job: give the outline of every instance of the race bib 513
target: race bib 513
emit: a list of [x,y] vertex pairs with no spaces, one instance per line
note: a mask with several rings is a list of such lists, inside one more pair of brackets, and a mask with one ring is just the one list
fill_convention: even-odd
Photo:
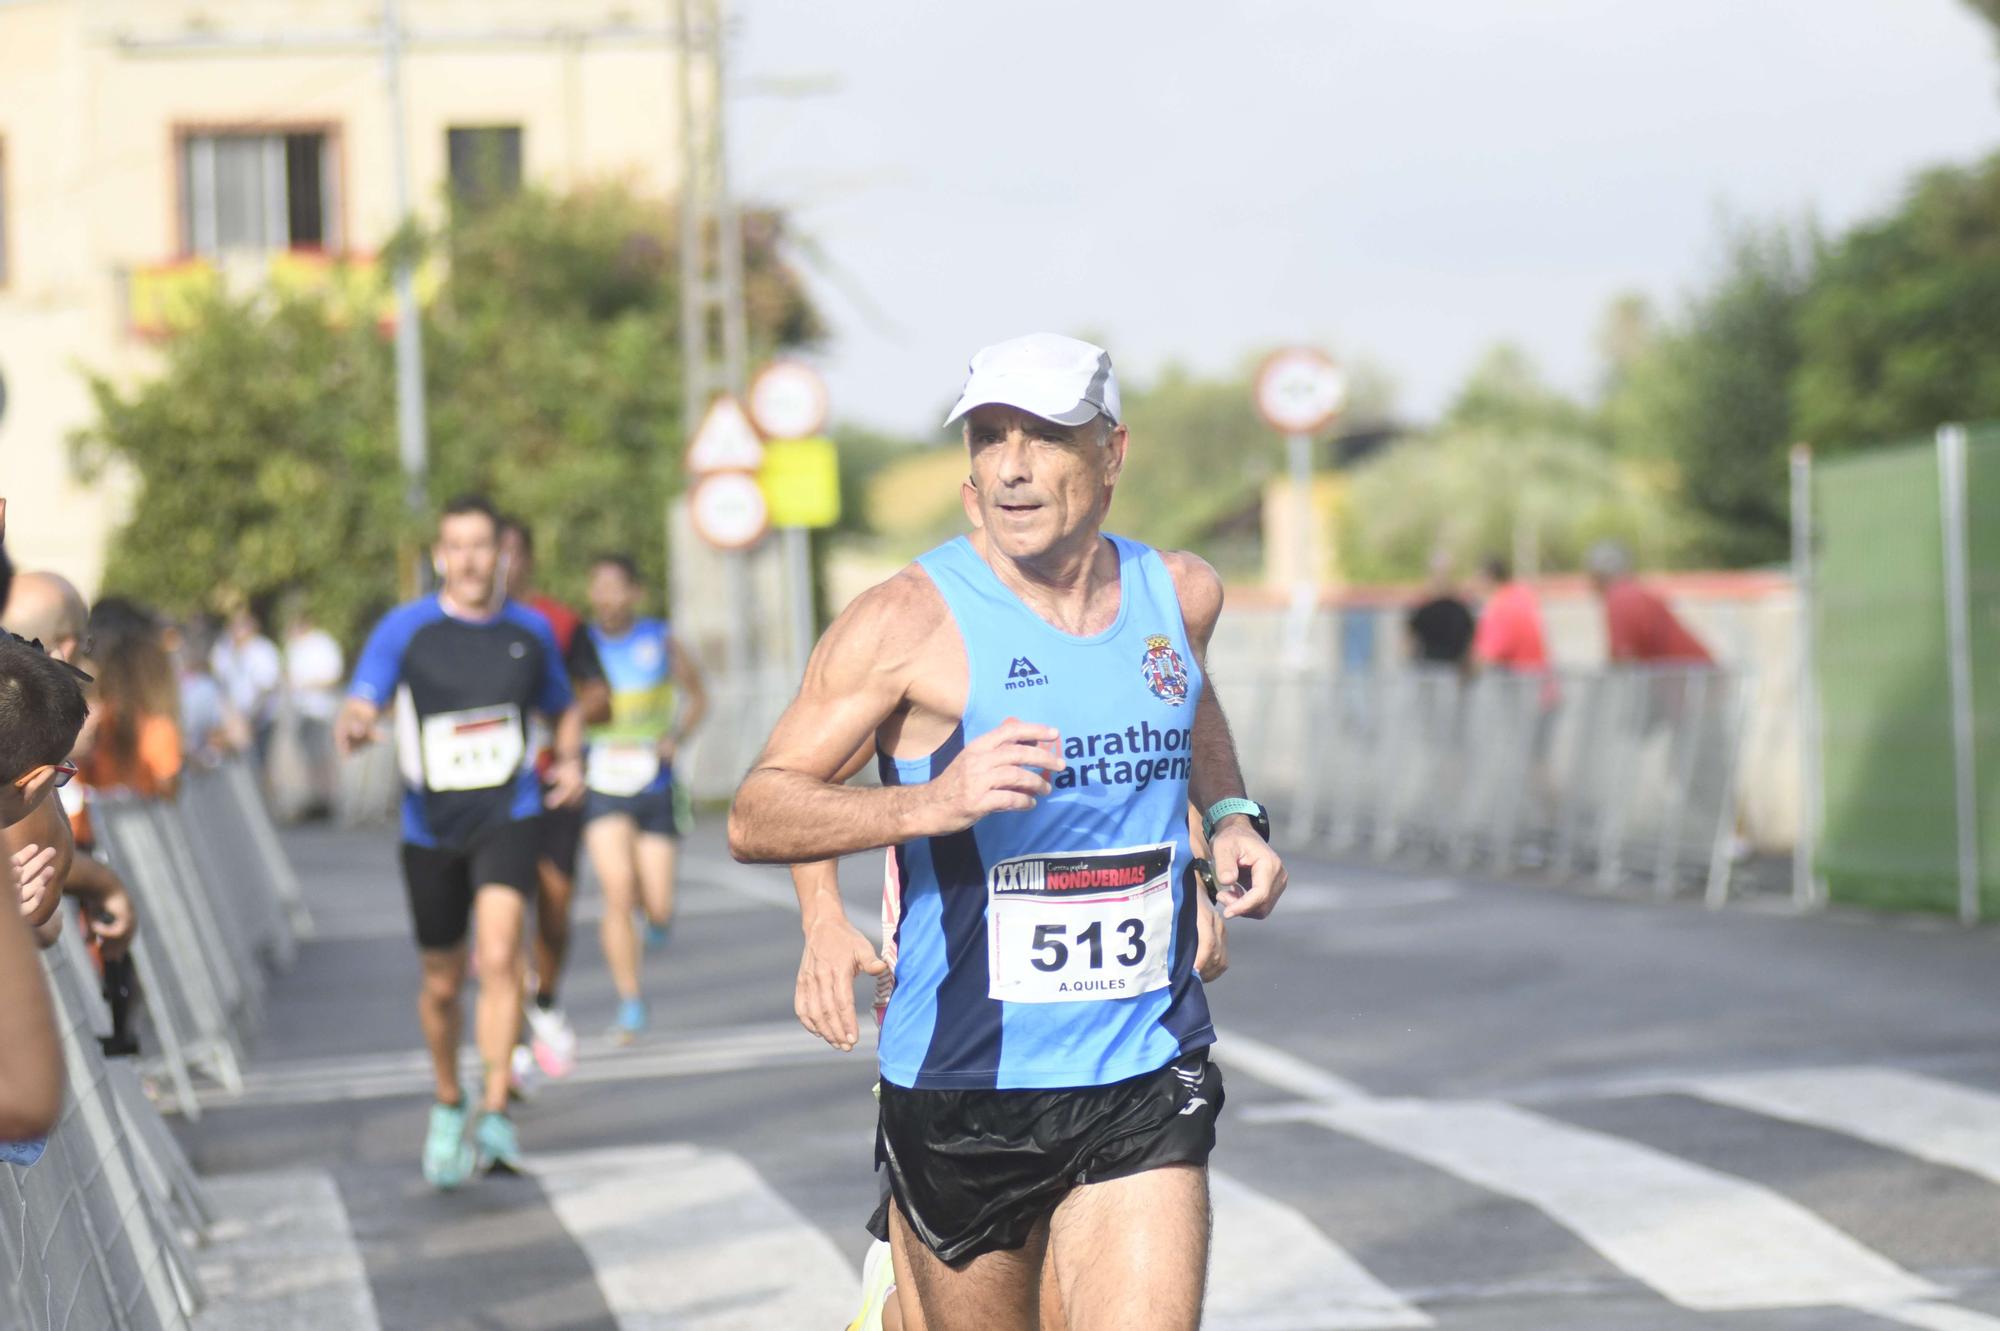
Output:
[[1168,985],[1173,916],[1172,874],[1175,846],[1166,843],[1123,849],[1019,856],[993,865],[988,875],[989,998],[1013,1002],[1095,1001],[1130,997]]

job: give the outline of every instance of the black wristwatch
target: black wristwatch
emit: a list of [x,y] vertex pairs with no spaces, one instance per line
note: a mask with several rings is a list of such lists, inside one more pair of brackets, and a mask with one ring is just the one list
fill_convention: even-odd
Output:
[[1216,825],[1224,818],[1236,814],[1244,814],[1250,817],[1252,824],[1258,835],[1268,843],[1270,839],[1270,821],[1268,811],[1263,805],[1249,799],[1233,797],[1218,801],[1204,813],[1204,837],[1212,839]]

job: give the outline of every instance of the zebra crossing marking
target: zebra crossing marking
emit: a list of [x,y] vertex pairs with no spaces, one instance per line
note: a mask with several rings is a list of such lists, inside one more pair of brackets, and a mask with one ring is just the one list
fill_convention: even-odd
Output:
[[1211,1168],[1209,1182],[1213,1219],[1209,1281],[1203,1325],[1211,1331],[1372,1331],[1376,1329],[1432,1327],[1434,1322],[1373,1276],[1299,1212],[1251,1188],[1229,1175]]
[[379,1318],[364,1265],[339,1190],[328,1172],[317,1170],[287,1170],[208,1177],[202,1184],[215,1216],[196,1266],[210,1299],[193,1320],[194,1331],[264,1331],[271,1327],[340,1328],[344,1331],[380,1331]]
[[1681,1089],[1708,1100],[1776,1118],[1831,1130],[1924,1160],[1969,1172],[2000,1183],[2000,1095],[1892,1068],[1852,1067],[1729,1075],[1689,1080]]
[[1943,1297],[1945,1291],[1895,1265],[1797,1204],[1764,1188],[1622,1139],[1554,1121],[1500,1102],[1378,1102],[1319,1106],[1305,1112],[1308,1120],[1424,1161],[1483,1187],[1528,1202],[1578,1235],[1614,1264],[1680,1306],[1707,1311],[1740,1311],[1822,1305],[1885,1307]]
[[772,1189],[753,1166],[732,1153],[682,1143],[535,1155],[531,1171],[563,1226],[583,1251],[597,1276],[600,1291],[623,1331],[765,1331],[777,1327],[843,1326],[853,1313],[858,1289],[856,1272],[828,1237]]
[[[1284,1051],[1232,1032],[1218,1039],[1218,1062],[1305,1098],[1302,1104],[1254,1106],[1242,1115],[1247,1122],[1308,1121],[1420,1161],[1482,1187],[1536,1206],[1620,1268],[1674,1303],[1697,1310],[1724,1312],[1835,1305],[1934,1331],[2000,1331],[2000,1319],[1946,1303],[1949,1292],[1897,1265],[1798,1204],[1766,1188],[1620,1138],[1565,1124],[1504,1102],[1381,1099]],[[1952,1122],[1964,1131],[1946,1135],[1944,1148],[1977,1159],[1964,1118],[2000,1110],[2000,1098],[1934,1084],[1906,1117],[1880,1112],[1869,1120],[1878,1132],[1914,1133],[1914,1123]],[[1807,1097],[1793,1083],[1794,1100],[1824,1101],[1824,1088]],[[1703,1082],[1720,1092],[1748,1078]]]

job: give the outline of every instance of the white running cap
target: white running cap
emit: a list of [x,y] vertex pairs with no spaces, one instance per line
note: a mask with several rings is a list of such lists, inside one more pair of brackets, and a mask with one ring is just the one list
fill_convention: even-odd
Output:
[[1119,391],[1108,352],[1090,343],[1051,333],[1033,333],[984,347],[973,356],[963,393],[944,422],[947,427],[978,406],[993,404],[1010,405],[1057,424],[1076,427],[1101,414],[1115,425],[1120,422],[1121,407]]

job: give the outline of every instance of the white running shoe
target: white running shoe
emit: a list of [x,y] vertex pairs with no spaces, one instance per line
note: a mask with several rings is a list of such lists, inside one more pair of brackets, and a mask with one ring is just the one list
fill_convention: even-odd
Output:
[[532,1055],[542,1073],[552,1079],[560,1079],[568,1076],[575,1069],[577,1038],[570,1024],[559,1007],[543,1009],[531,1002],[527,1009],[527,1018],[530,1029]]
[[524,1101],[530,1098],[542,1079],[535,1057],[526,1045],[517,1044],[513,1049],[510,1061],[510,1070],[509,1086],[511,1095]]

